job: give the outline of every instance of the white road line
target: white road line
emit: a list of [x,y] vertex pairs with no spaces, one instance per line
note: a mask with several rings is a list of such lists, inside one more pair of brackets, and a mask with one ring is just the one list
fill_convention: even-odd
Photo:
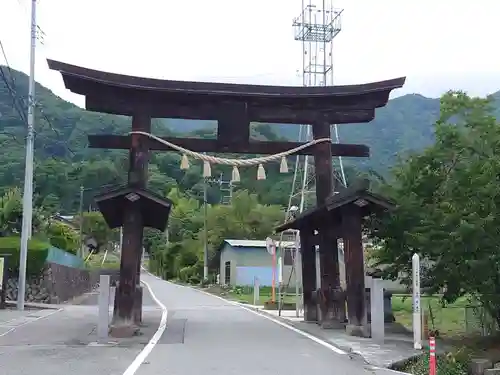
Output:
[[59,309],[51,312],[51,313],[41,316],[38,317],[34,319],[29,320],[21,324],[16,326],[1,334],[0,333],[0,337],[2,337],[14,331],[19,328],[24,326],[38,321],[48,317],[59,312],[63,311],[63,309],[61,308]]
[[339,348],[319,338],[299,329],[272,317],[266,314],[261,313],[255,310],[249,308],[240,303],[233,301],[228,300],[216,295],[207,292],[199,289],[191,288],[192,289],[205,294],[219,299],[232,305],[237,306],[247,311],[271,321],[279,325],[303,336],[338,354],[345,355],[348,353]]
[[138,355],[125,371],[122,375],[134,375],[137,371],[141,365],[152,351],[165,331],[168,313],[168,311],[164,304],[157,298],[152,289],[150,285],[146,281],[140,280],[147,288],[152,297],[155,302],[162,310],[162,314],[160,324],[157,330],[146,346],[144,348]]

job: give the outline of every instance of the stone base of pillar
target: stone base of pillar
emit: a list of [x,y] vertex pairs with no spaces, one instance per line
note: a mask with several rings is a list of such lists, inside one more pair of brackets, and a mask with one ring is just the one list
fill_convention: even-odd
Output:
[[345,327],[346,333],[351,336],[369,338],[371,334],[370,329],[370,328],[367,324],[366,326],[358,325],[347,324]]
[[305,304],[304,307],[304,321],[307,322],[316,322],[318,321],[317,308],[315,304]]
[[325,318],[327,319],[323,319],[320,324],[320,327],[324,329],[344,329],[346,325],[345,324],[345,323],[337,319],[333,318]]
[[315,299],[317,302],[317,309],[319,317],[318,321],[319,321],[321,327],[325,329],[344,329],[346,321],[345,310],[345,294],[343,290],[339,288],[335,289],[331,288],[325,288],[322,290],[317,290],[314,294]]
[[[109,335],[116,338],[123,338],[132,337],[138,335],[140,327],[136,322],[136,321],[140,322],[142,319],[142,288],[138,288],[141,289],[135,293],[134,298],[134,302],[132,310],[132,319],[127,319],[121,318],[118,314],[118,310],[117,306],[118,300],[117,301],[119,290],[119,282],[117,282],[114,302],[113,315],[112,321],[110,326]],[[140,308],[138,311],[135,306],[139,306]],[[137,305],[138,301],[141,304]]]
[[318,320],[321,328],[326,329],[345,329],[345,320],[339,312],[339,309],[334,306],[329,306],[325,313],[322,312],[320,307],[318,305],[318,309],[320,312],[320,317]]
[[142,317],[143,295],[143,290],[142,286],[138,285],[136,289],[134,297],[134,301],[133,316],[135,325],[140,326],[141,326],[142,322]]
[[121,320],[121,321],[116,320],[111,324],[109,333],[111,337],[118,338],[127,338],[139,335],[139,327],[131,321],[125,321]]

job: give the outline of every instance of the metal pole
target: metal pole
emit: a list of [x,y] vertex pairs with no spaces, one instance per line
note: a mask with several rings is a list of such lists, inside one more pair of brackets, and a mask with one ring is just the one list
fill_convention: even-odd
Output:
[[79,244],[78,255],[83,258],[83,207],[83,203],[84,187],[80,185],[80,193],[79,214],[80,218],[79,223]]
[[207,207],[207,182],[205,178],[204,180],[204,234],[204,260],[203,279],[204,281],[208,280],[208,236],[207,215],[208,212]]
[[296,312],[296,317],[299,317],[301,301],[299,299],[299,285],[300,281],[299,274],[299,265],[300,243],[299,231],[296,232],[295,243],[295,256],[294,260],[295,282],[295,290]]
[[32,188],[33,182],[33,164],[34,142],[34,122],[35,100],[35,61],[36,39],[36,0],[32,0],[31,5],[31,21],[30,44],[30,70],[28,100],[28,115],[25,169],[25,176],[23,198],[23,207],[22,228],[20,250],[20,263],[19,270],[18,293],[17,306],[18,310],[24,310],[24,302],[26,286],[26,272],[28,245],[32,224],[33,204]]

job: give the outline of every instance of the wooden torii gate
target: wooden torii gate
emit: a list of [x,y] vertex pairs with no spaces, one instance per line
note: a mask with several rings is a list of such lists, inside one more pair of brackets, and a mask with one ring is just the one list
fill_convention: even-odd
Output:
[[[297,87],[195,82],[150,79],[116,74],[93,70],[48,59],[49,68],[61,72],[66,88],[75,93],[85,96],[85,108],[90,111],[129,116],[132,118],[131,131],[151,132],[151,118],[174,118],[200,120],[217,120],[217,139],[201,139],[164,137],[170,142],[196,152],[254,154],[274,154],[302,145],[296,142],[263,142],[250,140],[250,122],[257,122],[289,124],[312,124],[313,139],[330,138],[330,124],[362,123],[371,121],[375,115],[375,109],[386,104],[392,90],[403,86],[405,78],[358,85],[323,87]],[[153,196],[146,190],[148,157],[150,151],[169,151],[168,147],[140,134],[127,135],[89,135],[89,148],[130,149],[129,187],[125,190],[115,191],[113,197],[102,197],[100,207],[108,223],[124,225],[124,237],[120,270],[120,280],[115,299],[115,325],[129,326],[139,323],[142,304],[142,294],[139,284],[139,259],[141,250],[143,226],[149,225],[160,228],[168,220],[169,202]],[[323,204],[335,189],[331,156],[356,157],[369,157],[369,149],[366,145],[321,143],[299,153],[314,155],[316,182],[316,196],[318,205]],[[321,255],[321,284],[335,291],[340,284],[337,252],[328,251],[334,241],[328,232],[322,232],[318,239]],[[144,222],[144,216],[152,209],[162,213],[163,220]],[[127,204],[110,204],[110,199],[114,199]],[[344,310],[343,305],[336,310],[332,304],[328,309],[333,311]],[[327,319],[341,319],[335,314],[329,314]],[[146,203],[139,207],[131,199]],[[315,277],[305,273],[304,279]]]

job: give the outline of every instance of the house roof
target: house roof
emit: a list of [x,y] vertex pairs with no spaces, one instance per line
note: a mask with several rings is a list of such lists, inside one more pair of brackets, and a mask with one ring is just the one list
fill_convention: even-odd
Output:
[[[226,239],[223,241],[233,247],[245,247],[262,248],[266,248],[266,241],[260,240],[244,240],[230,239]],[[291,241],[282,241],[281,243],[283,248],[294,247],[295,243]],[[277,245],[279,245],[279,241],[277,241]]]

